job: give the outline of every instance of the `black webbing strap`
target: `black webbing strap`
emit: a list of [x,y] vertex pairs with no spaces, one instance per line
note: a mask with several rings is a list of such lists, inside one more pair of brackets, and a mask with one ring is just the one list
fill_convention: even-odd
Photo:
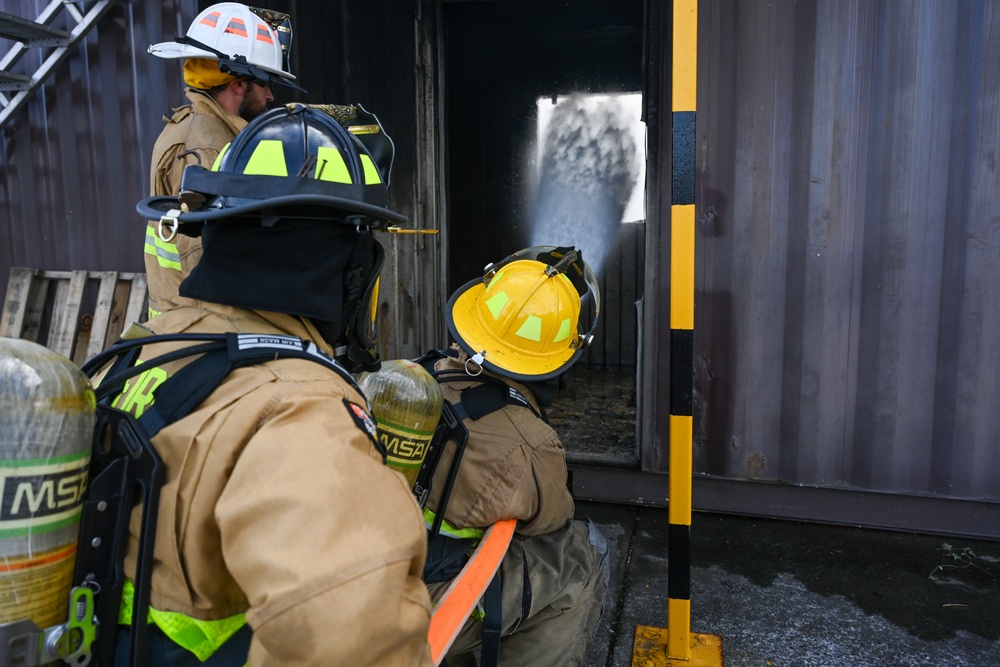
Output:
[[[167,334],[122,341],[85,363],[82,370],[90,377],[111,364],[95,393],[107,428],[98,427],[91,464],[92,482],[81,520],[81,535],[109,533],[106,540],[94,540],[91,548],[80,545],[76,576],[104,584],[104,596],[95,596],[98,607],[97,618],[105,624],[101,645],[95,652],[96,664],[109,667],[115,650],[117,622],[123,576],[122,565],[132,505],[141,499],[143,506],[132,624],[125,632],[130,667],[144,664],[148,607],[158,494],[163,475],[162,465],[150,441],[163,427],[185,417],[210,395],[233,369],[282,358],[301,358],[324,365],[357,389],[354,379],[343,367],[311,343],[294,336],[228,333],[224,334]],[[124,412],[106,407],[122,390],[127,381],[153,367],[190,356],[196,357],[156,388],[155,399],[137,419]],[[202,666],[224,667],[245,665],[253,630],[246,624],[209,658]],[[136,364],[143,346],[170,341],[188,341],[196,343]],[[101,432],[108,429],[120,435],[110,442],[115,449],[105,452]],[[109,505],[119,508],[115,513],[96,508]]]
[[462,400],[453,406],[461,418],[477,420],[508,405],[513,405],[526,408],[541,419],[541,414],[534,408],[526,396],[500,379],[488,376],[472,376],[461,370],[450,369],[430,372],[439,383],[460,382],[468,382],[479,383],[475,386],[467,388],[461,391]]
[[139,425],[146,430],[150,438],[166,426],[184,417],[205,400],[219,385],[232,369],[227,349],[207,353],[185,366],[165,381],[157,388],[155,401],[144,410],[138,421]]
[[201,663],[201,667],[242,667],[246,665],[253,634],[252,629],[249,624],[245,624],[235,633],[207,659]]
[[484,609],[485,614],[481,637],[481,667],[497,667],[499,659],[499,650],[502,627],[502,578],[499,570],[488,586],[483,597]]
[[468,561],[471,551],[479,540],[472,538],[454,538],[439,534],[428,536],[427,554],[422,579],[427,584],[437,583],[454,579],[461,571]]

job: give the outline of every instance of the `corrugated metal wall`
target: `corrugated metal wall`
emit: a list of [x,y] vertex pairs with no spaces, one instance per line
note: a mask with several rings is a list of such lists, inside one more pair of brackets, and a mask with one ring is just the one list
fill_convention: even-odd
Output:
[[973,499],[1000,499],[1000,292],[1000,173],[997,169],[1000,115],[1000,3],[982,0],[747,2],[714,1],[701,3],[698,118],[696,350],[696,471],[722,477]]
[[[790,512],[794,491],[806,487],[987,500],[1000,500],[1000,354],[992,336],[1000,327],[1000,184],[995,165],[1000,139],[1000,7],[990,1],[702,0],[699,6],[696,293],[695,496],[701,479],[721,481],[710,509],[745,511],[759,498],[766,513],[855,522],[859,510]],[[197,10],[196,2],[138,0],[117,5],[3,134],[0,188],[0,286],[13,264],[52,269],[141,270],[142,223],[133,206],[147,191],[148,156],[166,110],[182,102],[179,68],[145,55],[146,45],[182,32]],[[259,3],[292,11],[297,25],[292,67],[310,90],[305,101],[368,103],[391,131],[398,148],[391,201],[419,227],[441,227],[445,217],[436,12],[436,0],[415,0],[381,13],[360,0],[302,1]],[[412,356],[439,342],[447,237],[389,238],[385,348],[389,356]],[[645,238],[631,238],[637,262],[649,276],[642,333],[648,348],[667,328],[654,326],[669,272],[664,199],[669,149],[653,159]],[[669,354],[649,354],[640,369],[651,384],[640,415],[645,471],[664,471],[666,440],[655,415],[666,412]],[[623,341],[631,340],[632,303],[644,290],[622,281],[620,293],[605,284],[607,315],[616,307]],[[647,99],[650,143],[667,147],[669,125],[662,122],[662,94]],[[646,67],[669,92],[669,75],[658,46]],[[3,10],[33,19],[44,2],[7,1]],[[594,363],[628,362],[609,346]],[[647,22],[662,13],[650,0]],[[909,519],[892,518],[886,524],[913,525]],[[888,495],[871,493],[870,508]],[[648,35],[670,34],[653,26]]]
[[[133,0],[117,4],[3,131],[0,167],[0,293],[4,292],[11,266],[56,269],[142,271],[143,222],[134,211],[135,203],[148,193],[149,157],[165,113],[185,102],[179,61],[166,61],[147,55],[146,46],[184,33],[199,10],[213,3],[206,0]],[[430,98],[434,83],[425,80],[414,62],[433,58],[431,44],[415,49],[414,20],[418,1],[392,2],[392,11],[373,12],[371,4],[358,0],[332,0],[322,3],[293,0],[263,0],[252,4],[293,14],[292,69],[309,92],[303,95],[276,90],[279,101],[361,103],[379,116],[396,144],[390,207],[409,216],[414,227],[438,227],[434,197],[434,146],[416,130],[425,113],[434,114]],[[439,237],[383,236],[388,255],[383,282],[396,288],[383,290],[381,336],[387,356],[417,356],[444,331],[440,312]],[[33,21],[47,1],[5,0],[2,10]],[[20,60],[14,71],[31,73],[40,61],[41,53],[31,53]],[[12,45],[0,38],[0,55]],[[418,109],[417,85],[425,98]]]
[[[134,204],[148,193],[148,164],[153,143],[162,127],[161,115],[183,102],[180,68],[176,64],[146,55],[147,45],[182,33],[197,11],[194,0],[118,2],[3,130],[0,158],[0,284],[5,286],[11,265],[64,271],[70,269],[142,271],[143,221],[135,214]],[[2,10],[33,21],[48,3],[44,1],[6,0]],[[14,71],[31,74],[40,63],[43,52],[35,48],[21,59]],[[12,44],[0,38],[0,53],[6,53]]]

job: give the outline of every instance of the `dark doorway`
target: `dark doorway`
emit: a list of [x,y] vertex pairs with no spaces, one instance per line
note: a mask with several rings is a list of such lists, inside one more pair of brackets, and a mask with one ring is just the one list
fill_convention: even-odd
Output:
[[501,0],[489,2],[446,2],[441,5],[443,124],[446,170],[447,289],[449,293],[481,273],[484,266],[524,247],[538,244],[577,245],[599,277],[602,291],[601,318],[593,346],[569,374],[568,387],[550,414],[572,461],[636,462],[635,395],[639,322],[635,302],[642,297],[645,224],[642,204],[645,149],[639,121],[643,75],[644,0],[576,0],[572,2]]

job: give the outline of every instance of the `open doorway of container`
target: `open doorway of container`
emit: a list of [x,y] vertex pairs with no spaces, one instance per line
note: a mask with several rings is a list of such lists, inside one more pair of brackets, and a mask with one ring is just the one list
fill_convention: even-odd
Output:
[[643,68],[643,0],[498,0],[487,2],[445,2],[440,5],[443,124],[446,187],[447,287],[449,294],[482,271],[486,264],[529,245],[575,245],[598,275],[601,286],[601,313],[593,345],[567,375],[567,385],[548,414],[572,462],[638,465],[636,429],[636,380],[639,321],[636,304],[643,294],[645,245],[645,138],[641,116]]

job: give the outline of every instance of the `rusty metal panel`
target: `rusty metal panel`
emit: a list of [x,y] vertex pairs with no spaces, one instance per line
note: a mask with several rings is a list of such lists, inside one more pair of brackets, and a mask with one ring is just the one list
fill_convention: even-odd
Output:
[[[293,22],[292,69],[308,92],[295,97],[305,102],[360,103],[377,116],[396,146],[389,190],[391,209],[409,217],[408,228],[440,229],[441,222],[436,134],[433,32],[427,27],[434,14],[432,0],[397,0],[388,11],[372,11],[372,3],[365,0],[329,0],[321,3],[308,0],[265,0],[253,4],[291,13]],[[442,255],[447,241],[440,235],[400,235],[379,235],[386,250],[386,262],[381,277],[380,305],[380,347],[384,358],[414,357],[441,343],[445,336],[442,309]],[[423,10],[428,19],[416,23]]]
[[[147,45],[182,33],[198,10],[194,0],[137,0],[116,4],[3,130],[0,160],[0,284],[5,284],[12,265],[52,270],[99,270],[142,271],[143,222],[134,211],[135,203],[148,193],[149,154],[162,125],[162,115],[183,102],[180,65],[146,55]],[[6,12],[33,20],[45,3],[22,0],[9,0],[3,5]],[[44,53],[34,48],[15,66],[15,71],[30,74],[40,63]],[[0,51],[5,53],[12,43],[0,39]]]
[[733,2],[720,0],[701,3],[698,118],[695,462],[696,472],[726,478],[995,501],[1000,497],[1000,352],[994,341],[1000,322],[1000,304],[995,287],[1000,279],[1000,185],[995,164],[1000,138],[1000,7],[990,2],[881,1]]

